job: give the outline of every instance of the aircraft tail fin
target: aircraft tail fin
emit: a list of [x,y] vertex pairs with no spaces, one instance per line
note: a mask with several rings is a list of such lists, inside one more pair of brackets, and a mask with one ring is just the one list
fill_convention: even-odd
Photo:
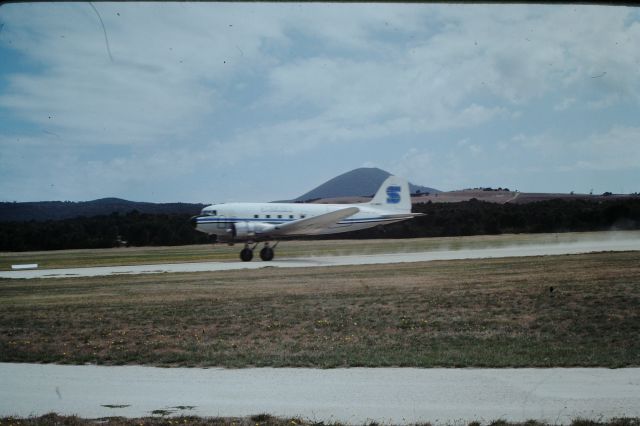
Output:
[[408,182],[406,180],[396,176],[389,176],[383,183],[369,204],[376,207],[381,208],[398,213],[411,213],[411,200]]

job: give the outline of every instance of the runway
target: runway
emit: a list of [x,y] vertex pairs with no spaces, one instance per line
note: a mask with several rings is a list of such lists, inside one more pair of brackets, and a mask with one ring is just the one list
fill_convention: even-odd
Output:
[[249,262],[234,261],[228,262],[208,262],[96,267],[86,268],[17,270],[13,271],[0,271],[0,278],[40,278],[104,276],[113,275],[191,272],[207,272],[275,267],[280,268],[319,267],[354,265],[383,264],[411,262],[423,262],[441,260],[473,259],[573,254],[608,251],[633,251],[640,250],[640,240],[634,232],[631,238],[605,240],[585,241],[570,243],[530,245],[520,245],[496,248],[427,251],[421,252],[317,257],[291,258],[283,258],[268,262],[256,260]]
[[450,424],[477,420],[485,423],[499,419],[522,422],[531,419],[566,425],[577,417],[599,420],[625,416],[640,416],[640,368],[606,369],[602,368],[506,369],[458,369],[362,368],[340,369],[268,368],[238,369],[160,368],[132,366],[103,367],[0,363],[0,415],[40,415],[50,412],[92,418],[111,416],[140,417],[162,412],[166,413],[205,416],[245,416],[266,413],[283,417],[301,417],[318,422],[409,424],[423,422]]

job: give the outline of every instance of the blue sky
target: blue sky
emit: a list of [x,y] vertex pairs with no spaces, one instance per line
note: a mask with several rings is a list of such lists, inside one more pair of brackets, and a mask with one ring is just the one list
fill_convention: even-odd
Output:
[[112,196],[141,201],[170,202],[268,201],[295,197],[335,176],[358,167],[379,167],[420,184],[446,190],[483,186],[503,187],[528,192],[640,192],[640,13],[635,8],[596,6],[377,4],[94,3],[105,28],[90,3],[20,4],[0,6],[0,201],[70,200],[79,201]]

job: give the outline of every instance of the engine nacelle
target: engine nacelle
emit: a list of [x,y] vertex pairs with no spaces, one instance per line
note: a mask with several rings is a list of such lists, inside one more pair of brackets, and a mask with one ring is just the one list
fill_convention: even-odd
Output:
[[231,232],[233,240],[249,240],[268,232],[274,229],[276,227],[271,224],[260,222],[238,222],[231,224]]

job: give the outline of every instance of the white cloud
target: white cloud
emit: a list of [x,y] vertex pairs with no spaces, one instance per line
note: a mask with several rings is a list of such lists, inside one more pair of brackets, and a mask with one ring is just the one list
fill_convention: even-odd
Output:
[[[195,5],[185,8],[177,5],[101,4],[97,6],[104,20],[113,61],[108,57],[100,23],[88,4],[43,5],[32,9],[28,19],[20,15],[24,8],[10,7],[4,20],[11,23],[13,44],[43,65],[43,71],[36,73],[9,76],[9,87],[0,98],[0,105],[36,124],[56,132],[67,139],[81,144],[92,143],[152,143],[163,138],[174,138],[200,127],[227,102],[217,93],[217,87],[228,84],[247,57],[258,64],[264,59],[259,50],[261,37],[278,37],[277,31],[259,24],[246,29],[239,9],[229,13],[218,13],[212,8]],[[62,19],[47,19],[49,14]],[[31,24],[20,26],[22,20]],[[222,4],[219,9],[229,9]]]
[[[385,147],[389,165],[419,182],[431,182],[441,176],[440,182],[464,185],[474,166],[470,159],[500,154],[513,168],[541,167],[536,160],[558,167],[574,164],[583,171],[598,163],[593,150],[602,139],[611,141],[613,148],[604,154],[606,167],[630,167],[616,155],[639,159],[629,144],[637,134],[627,122],[585,120],[586,133],[602,136],[588,138],[580,149],[557,140],[580,140],[550,129],[536,137],[527,126],[537,109],[552,111],[616,108],[626,102],[637,106],[640,98],[640,80],[636,78],[640,55],[640,25],[625,7],[392,4],[189,4],[96,3],[107,32],[110,59],[100,21],[89,4],[6,4],[0,10],[4,25],[0,48],[17,50],[31,64],[22,69],[0,68],[0,77],[6,85],[0,93],[0,107],[19,119],[19,123],[5,128],[4,133],[22,139],[17,146],[14,138],[1,141],[3,151],[10,149],[36,157],[48,147],[57,154],[53,163],[37,159],[38,167],[23,165],[43,183],[59,174],[68,175],[68,196],[82,188],[73,182],[109,183],[115,192],[152,182],[168,182],[175,176],[187,178],[193,170],[212,165],[226,171],[248,164],[312,161],[320,153],[340,148],[343,157],[353,156],[354,167],[362,163],[362,157],[348,146],[367,142]],[[470,141],[464,146],[438,144],[439,139]],[[520,139],[511,140],[508,131],[494,136],[507,123]],[[94,147],[89,156],[74,151]],[[16,179],[3,172],[3,180]],[[408,153],[399,160],[396,152]]]
[[576,154],[576,161],[562,169],[566,170],[579,169],[598,170],[614,170],[633,169],[637,170],[640,178],[640,127],[633,127],[615,126],[605,133],[592,135],[584,141],[576,141],[571,145]]
[[558,137],[548,133],[527,136],[520,134],[514,137],[508,144],[512,152],[528,160],[519,162],[523,164],[537,165],[540,171],[555,171],[606,170],[610,171],[630,169],[640,169],[640,127],[633,127],[616,125],[603,132],[593,133],[583,138]]
[[432,182],[434,178],[434,175],[432,171],[433,167],[432,154],[428,149],[420,149],[412,147],[399,159],[391,163],[390,170],[394,173],[407,179],[414,183],[429,185],[424,182]]
[[567,97],[569,98],[565,98],[560,102],[555,105],[554,108],[555,111],[562,111],[566,110],[572,106],[576,101],[576,99],[572,97]]
[[[613,126],[605,132],[592,134],[584,138],[562,138],[549,133],[530,135],[519,134],[507,140],[490,144],[474,138],[465,138],[449,145],[446,150],[436,146],[409,149],[398,161],[388,161],[385,165],[408,177],[411,181],[447,190],[478,186],[515,187],[525,191],[546,191],[550,192],[580,188],[583,192],[592,187],[614,187],[618,185],[611,177],[619,173],[640,175],[640,127]],[[627,188],[638,184],[628,181]],[[605,181],[597,177],[605,175],[609,180]],[[558,181],[562,179],[571,179],[571,183]],[[563,185],[574,185],[567,189]]]
[[[0,98],[0,105],[53,132],[80,143],[150,143],[205,127],[208,119],[235,102],[220,93],[248,69],[264,70],[269,79],[269,93],[253,93],[253,106],[282,109],[288,112],[275,126],[298,126],[304,119],[291,110],[321,117],[321,123],[354,128],[353,137],[370,133],[357,129],[375,123],[392,133],[398,130],[392,123],[402,123],[408,131],[422,132],[481,124],[505,112],[505,107],[481,103],[488,94],[518,104],[572,84],[584,84],[584,77],[607,67],[607,88],[638,95],[640,83],[633,77],[640,55],[635,46],[640,43],[640,25],[625,25],[625,8],[553,7],[494,6],[374,5],[365,8],[354,5],[190,5],[99,4],[114,61],[109,61],[99,21],[90,6],[61,4],[30,8],[32,25],[19,27],[13,35],[16,45],[48,67],[44,73],[11,76],[9,89]],[[317,44],[310,52],[296,54],[302,35]],[[265,51],[266,46],[279,46],[283,51]],[[64,15],[65,19],[47,19],[51,14]],[[614,45],[617,50],[615,60],[609,52]],[[617,96],[609,93],[608,104]]]
[[620,102],[621,98],[620,94],[616,93],[608,93],[602,96],[598,99],[587,101],[587,108],[595,110],[601,110],[612,106]]

